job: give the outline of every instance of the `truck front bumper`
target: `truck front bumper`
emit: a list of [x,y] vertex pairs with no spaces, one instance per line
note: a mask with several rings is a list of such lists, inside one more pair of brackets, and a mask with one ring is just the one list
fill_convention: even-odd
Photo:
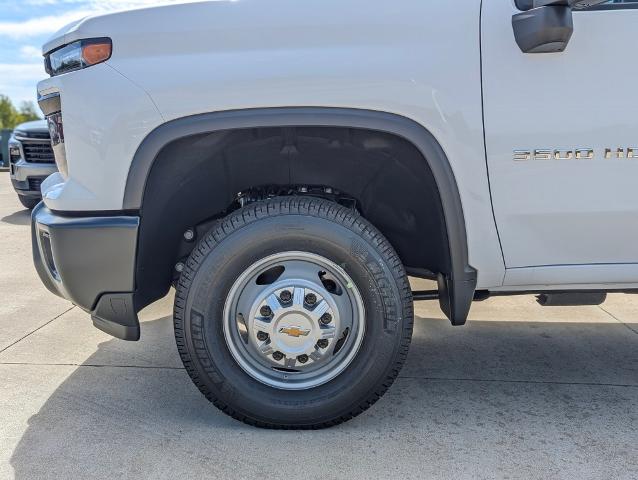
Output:
[[133,299],[133,293],[135,289],[135,264],[139,217],[133,216],[67,216],[56,214],[41,203],[32,212],[32,244],[35,267],[44,285],[53,293],[70,301],[91,314],[94,326],[118,338],[126,340],[138,340],[141,333]]
[[57,171],[56,164],[43,164],[29,163],[21,159],[16,163],[10,165],[10,175],[13,187],[19,195],[34,197],[41,197],[40,184],[45,178]]

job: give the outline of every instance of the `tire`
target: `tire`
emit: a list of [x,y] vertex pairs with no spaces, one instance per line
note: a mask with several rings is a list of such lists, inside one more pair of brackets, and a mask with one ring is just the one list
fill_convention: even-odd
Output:
[[32,209],[41,201],[40,198],[27,196],[19,195],[18,196],[19,200],[22,205],[26,208],[28,209]]
[[[329,201],[310,197],[279,197],[243,207],[219,222],[200,242],[189,257],[178,283],[174,311],[174,324],[177,347],[188,374],[204,396],[225,413],[248,424],[264,428],[311,429],[330,427],[353,418],[374,404],[386,391],[398,375],[407,355],[413,328],[413,308],[412,295],[405,270],[396,252],[379,231],[356,212]],[[262,280],[273,272],[311,278],[316,266],[327,265],[328,276],[335,270],[336,279],[318,285],[317,289],[327,308],[331,301],[339,301],[335,311],[340,325],[351,322],[338,340],[332,339],[324,354],[309,367],[300,363],[303,356],[296,358],[295,371],[267,365],[275,360],[275,352],[267,356],[251,344],[259,319],[253,321],[248,309],[235,312],[242,305],[259,305],[241,300],[251,289],[270,288],[292,280]],[[274,328],[268,340],[273,346],[305,341],[303,335],[310,336],[324,332],[321,318],[318,326]],[[311,299],[306,288],[302,313],[286,316],[284,293],[279,294],[271,322],[279,325],[291,318],[303,323]],[[270,267],[254,281],[241,279],[269,260],[285,266]],[[294,286],[294,304],[301,309]],[[319,341],[311,347],[322,354]],[[282,362],[295,358],[289,351]],[[340,282],[349,282],[343,290]]]

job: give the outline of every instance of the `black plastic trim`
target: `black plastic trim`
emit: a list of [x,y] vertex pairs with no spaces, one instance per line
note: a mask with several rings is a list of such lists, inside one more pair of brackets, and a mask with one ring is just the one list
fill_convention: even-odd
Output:
[[139,210],[92,210],[72,211],[58,210],[50,209],[51,213],[61,217],[71,218],[100,217],[120,217],[122,216],[139,217]]
[[332,127],[361,128],[393,134],[403,138],[412,143],[421,153],[428,163],[435,179],[442,201],[451,258],[452,272],[440,284],[444,289],[440,305],[455,326],[465,323],[477,281],[477,271],[468,264],[467,240],[463,210],[456,181],[448,159],[435,137],[423,126],[405,117],[389,113],[369,110],[311,107],[294,107],[290,108],[273,108],[215,112],[186,117],[170,121],[153,130],[142,142],[134,156],[128,175],[122,209],[143,211],[143,200],[146,182],[154,162],[158,155],[165,146],[178,139],[200,134],[233,129],[268,127],[311,127],[315,126]]
[[[139,218],[126,216],[69,218],[56,215],[41,202],[32,211],[32,244],[34,264],[43,283],[51,292],[70,301],[106,323],[110,322],[125,327],[127,340],[133,335],[130,328],[137,324],[137,317],[132,305],[132,297],[135,287],[134,276]],[[109,292],[129,292],[116,294],[120,300],[110,302],[100,301]],[[130,303],[121,298],[131,298]]]
[[134,306],[133,293],[119,293],[105,294],[101,296],[94,311],[91,313],[92,320],[95,327],[117,338],[129,341],[137,341],[140,337],[140,324]]
[[578,291],[580,292],[558,293],[542,293],[537,296],[537,302],[543,306],[583,306],[587,305],[592,306],[597,306],[603,304],[607,297],[607,293],[603,291],[592,291],[588,292]]
[[563,52],[571,39],[574,29],[571,9],[566,6],[543,6],[516,14],[512,18],[512,25],[516,42],[523,53],[534,54]]
[[522,11],[527,11],[536,8],[547,6],[561,6],[568,7],[576,11],[584,11],[597,8],[597,5],[580,7],[579,3],[585,3],[589,5],[593,3],[602,4],[608,0],[516,0],[515,3],[518,9]]

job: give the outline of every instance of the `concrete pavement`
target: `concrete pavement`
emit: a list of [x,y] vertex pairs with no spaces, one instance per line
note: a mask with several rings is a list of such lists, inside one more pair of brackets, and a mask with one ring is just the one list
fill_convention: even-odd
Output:
[[87,314],[48,293],[40,283],[30,261],[29,214],[20,207],[5,173],[0,176],[0,478],[28,479],[49,478],[323,478],[406,478],[637,479],[638,469],[638,297],[615,294],[601,307],[541,308],[531,296],[492,299],[474,305],[468,326],[454,329],[443,318],[435,302],[418,303],[414,338],[408,362],[391,391],[367,413],[339,427],[315,432],[264,431],[245,426],[220,413],[202,397],[183,370],[173,341],[170,297],[144,310],[141,342],[124,343],[94,329]]

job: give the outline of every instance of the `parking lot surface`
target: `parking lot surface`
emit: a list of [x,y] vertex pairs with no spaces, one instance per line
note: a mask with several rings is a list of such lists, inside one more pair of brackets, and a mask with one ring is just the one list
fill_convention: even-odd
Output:
[[31,263],[29,213],[20,206],[5,172],[0,175],[0,478],[154,478],[390,478],[638,479],[638,296],[613,294],[602,307],[540,307],[532,296],[497,298],[475,304],[467,327],[451,327],[434,301],[417,303],[414,338],[407,364],[391,390],[369,411],[347,423],[329,430],[302,432],[256,430],[223,415],[200,395],[183,369],[172,338],[171,295],[142,312],[142,340],[128,344],[94,329],[87,314],[44,290]]

